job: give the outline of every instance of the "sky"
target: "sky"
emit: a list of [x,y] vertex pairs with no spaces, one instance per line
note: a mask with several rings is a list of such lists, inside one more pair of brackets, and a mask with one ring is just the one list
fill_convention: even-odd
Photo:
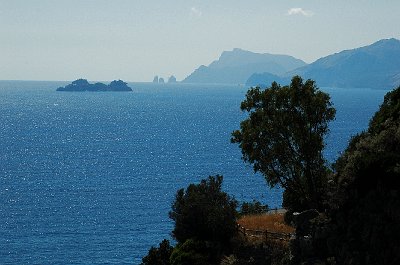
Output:
[[310,63],[321,57],[344,50],[368,45],[381,39],[390,38],[400,39],[400,0],[359,0],[355,1],[335,0],[241,0],[205,0],[199,1],[183,0],[0,0],[0,80],[60,80],[67,81],[82,78],[95,81],[107,81],[118,79],[129,81],[151,81],[155,75],[167,78],[173,74],[180,81],[201,65],[208,65],[219,57],[222,52],[238,48],[260,53],[285,54],[290,55]]

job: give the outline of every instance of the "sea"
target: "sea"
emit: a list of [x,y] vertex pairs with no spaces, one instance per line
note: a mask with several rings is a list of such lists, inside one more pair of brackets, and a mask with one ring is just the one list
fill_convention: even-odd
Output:
[[[254,173],[252,167],[242,161],[239,145],[230,143],[232,131],[238,129],[246,114],[239,109],[248,87],[239,85],[220,85],[129,83],[134,92],[57,92],[56,88],[69,82],[31,81],[0,81],[0,264],[139,264],[151,246],[156,246],[165,238],[173,242],[171,235],[173,224],[168,215],[177,190],[215,174],[224,175],[223,189],[240,202],[258,200],[274,208],[281,208],[282,192],[278,187],[269,189],[262,175]],[[330,132],[326,139],[325,157],[332,163],[346,147],[351,136],[361,132],[367,128],[369,120],[379,107],[387,90],[320,88],[329,94],[337,111],[336,118],[330,125]]]

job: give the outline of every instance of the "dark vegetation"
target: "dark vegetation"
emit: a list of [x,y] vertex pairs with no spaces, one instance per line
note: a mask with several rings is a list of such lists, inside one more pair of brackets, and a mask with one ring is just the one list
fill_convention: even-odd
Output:
[[325,262],[334,261],[338,264],[400,264],[400,136],[400,87],[385,96],[384,101],[379,110],[370,121],[368,130],[354,137],[350,142],[348,147],[334,165],[336,173],[332,175],[329,205],[325,215],[320,214],[315,220],[313,227],[309,230],[313,236],[313,249],[311,257],[300,255],[300,260],[308,260],[313,257]]
[[142,260],[142,264],[145,265],[149,265],[153,264],[164,265],[170,264],[169,259],[172,253],[173,249],[173,248],[168,240],[165,239],[160,243],[158,248],[152,247],[150,249],[148,255],[143,258]]
[[74,81],[70,84],[64,87],[60,87],[56,90],[59,91],[79,91],[77,92],[88,91],[92,92],[99,91],[105,92],[108,91],[132,91],[132,90],[128,85],[127,87],[127,83],[122,81],[123,80],[115,80],[113,81],[108,85],[101,83],[90,84],[86,79],[79,79]]
[[284,205],[287,210],[285,220],[296,228],[296,235],[287,245],[274,241],[253,243],[238,233],[235,226],[239,215],[264,213],[265,207],[256,201],[242,204],[240,211],[236,212],[237,202],[221,190],[222,176],[210,177],[197,185],[192,184],[185,190],[178,191],[169,216],[176,223],[172,233],[178,244],[172,248],[165,239],[158,248],[151,248],[148,255],[143,258],[143,264],[302,264],[400,264],[400,87],[387,94],[379,110],[371,119],[368,130],[353,137],[347,148],[331,168],[322,156],[324,135],[328,132],[328,122],[334,119],[335,112],[328,95],[320,91],[310,79],[305,82],[296,75],[289,86],[280,87],[276,82],[269,89],[251,88],[241,106],[242,110],[249,112],[249,117],[241,123],[240,130],[233,132],[232,142],[238,143],[242,151],[243,159],[253,165],[255,171],[262,173],[270,186],[279,185],[284,188]]
[[192,184],[185,190],[182,189],[178,191],[170,213],[170,217],[175,223],[175,227],[172,233],[173,237],[177,240],[178,244],[172,254],[171,259],[172,264],[195,264],[193,263],[186,263],[182,260],[190,259],[194,256],[189,253],[194,252],[198,254],[198,259],[202,261],[203,265],[205,260],[209,263],[216,262],[222,253],[229,251],[231,238],[236,234],[236,212],[237,202],[224,192],[221,191],[223,176],[211,176],[206,180],[202,180],[198,185]]
[[241,110],[249,112],[249,117],[242,122],[239,130],[233,132],[232,143],[239,143],[243,156],[243,160],[253,165],[254,171],[262,173],[265,177],[268,184],[272,187],[279,185],[284,188],[284,205],[290,212],[301,211],[312,208],[323,209],[324,197],[326,193],[327,176],[329,171],[322,154],[324,146],[324,137],[328,130],[328,122],[334,119],[335,111],[327,94],[319,91],[313,80],[304,81],[297,76],[292,79],[291,85],[282,87],[275,82],[267,89],[253,88],[248,91],[245,100],[241,105]]
[[239,215],[254,215],[266,213],[269,209],[268,205],[265,205],[261,204],[261,202],[254,200],[251,202],[244,202],[242,203],[239,211]]
[[[186,190],[182,189],[178,191],[169,216],[174,221],[175,225],[172,235],[176,239],[177,243],[166,264],[217,264],[220,258],[224,253],[228,253],[232,248],[231,240],[236,234],[236,213],[237,202],[227,194],[221,190],[223,176],[211,176],[197,184],[192,184],[188,186]],[[158,263],[150,263],[146,261],[157,260],[151,256],[155,256],[160,251],[161,245],[159,250],[150,251],[148,255],[143,260],[143,264],[160,264]]]

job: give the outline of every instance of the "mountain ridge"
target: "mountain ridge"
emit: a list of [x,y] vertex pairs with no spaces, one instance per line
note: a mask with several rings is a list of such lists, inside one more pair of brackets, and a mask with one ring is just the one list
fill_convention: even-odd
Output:
[[190,83],[222,83],[243,84],[251,74],[262,71],[267,72],[271,72],[278,75],[307,64],[301,60],[289,55],[280,55],[265,53],[256,53],[236,48],[231,51],[226,51],[222,52],[219,58],[211,63],[207,66],[203,65],[200,66],[181,82]]
[[[383,39],[368,45],[362,47],[346,50],[323,57],[312,63],[278,76],[285,83],[289,81],[292,76],[299,75],[306,79],[312,79],[316,81],[319,86],[366,88],[364,87],[375,88],[389,89],[400,85],[400,40],[393,38],[389,39]],[[267,85],[274,81],[269,73],[254,74],[249,77],[245,84],[252,85]]]

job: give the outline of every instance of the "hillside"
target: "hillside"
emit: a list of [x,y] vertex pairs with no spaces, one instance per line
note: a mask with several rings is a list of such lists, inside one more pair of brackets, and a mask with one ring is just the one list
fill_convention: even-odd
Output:
[[250,76],[246,81],[246,85],[251,86],[258,86],[265,87],[271,85],[271,83],[275,81],[276,82],[280,84],[286,84],[290,83],[290,77],[287,77],[275,75],[267,72],[263,72],[265,73],[255,73]]
[[400,66],[400,41],[396,39],[385,39],[377,42],[371,45],[351,50],[348,50],[322,58],[307,66],[296,70],[288,75],[299,74],[306,78],[311,78],[318,81],[320,86],[347,87],[355,87],[388,88],[392,88],[399,84]]
[[273,81],[284,83],[288,83],[291,77],[295,75],[299,75],[306,79],[310,78],[317,81],[319,86],[340,87],[345,88],[349,87],[358,88],[375,88],[388,89],[396,87],[400,84],[400,41],[396,39],[384,39],[364,47],[344,51],[321,58],[310,64],[288,72],[284,75],[274,76],[270,73],[254,74],[247,80],[246,84],[251,85],[268,85]]
[[241,84],[245,83],[249,76],[257,72],[268,72],[277,75],[281,75],[287,72],[306,65],[303,61],[287,55],[261,54],[239,49],[235,49],[232,51],[224,51],[221,55],[219,59],[213,62],[208,66],[202,65],[191,74],[183,80],[183,82],[190,83],[220,83]]

